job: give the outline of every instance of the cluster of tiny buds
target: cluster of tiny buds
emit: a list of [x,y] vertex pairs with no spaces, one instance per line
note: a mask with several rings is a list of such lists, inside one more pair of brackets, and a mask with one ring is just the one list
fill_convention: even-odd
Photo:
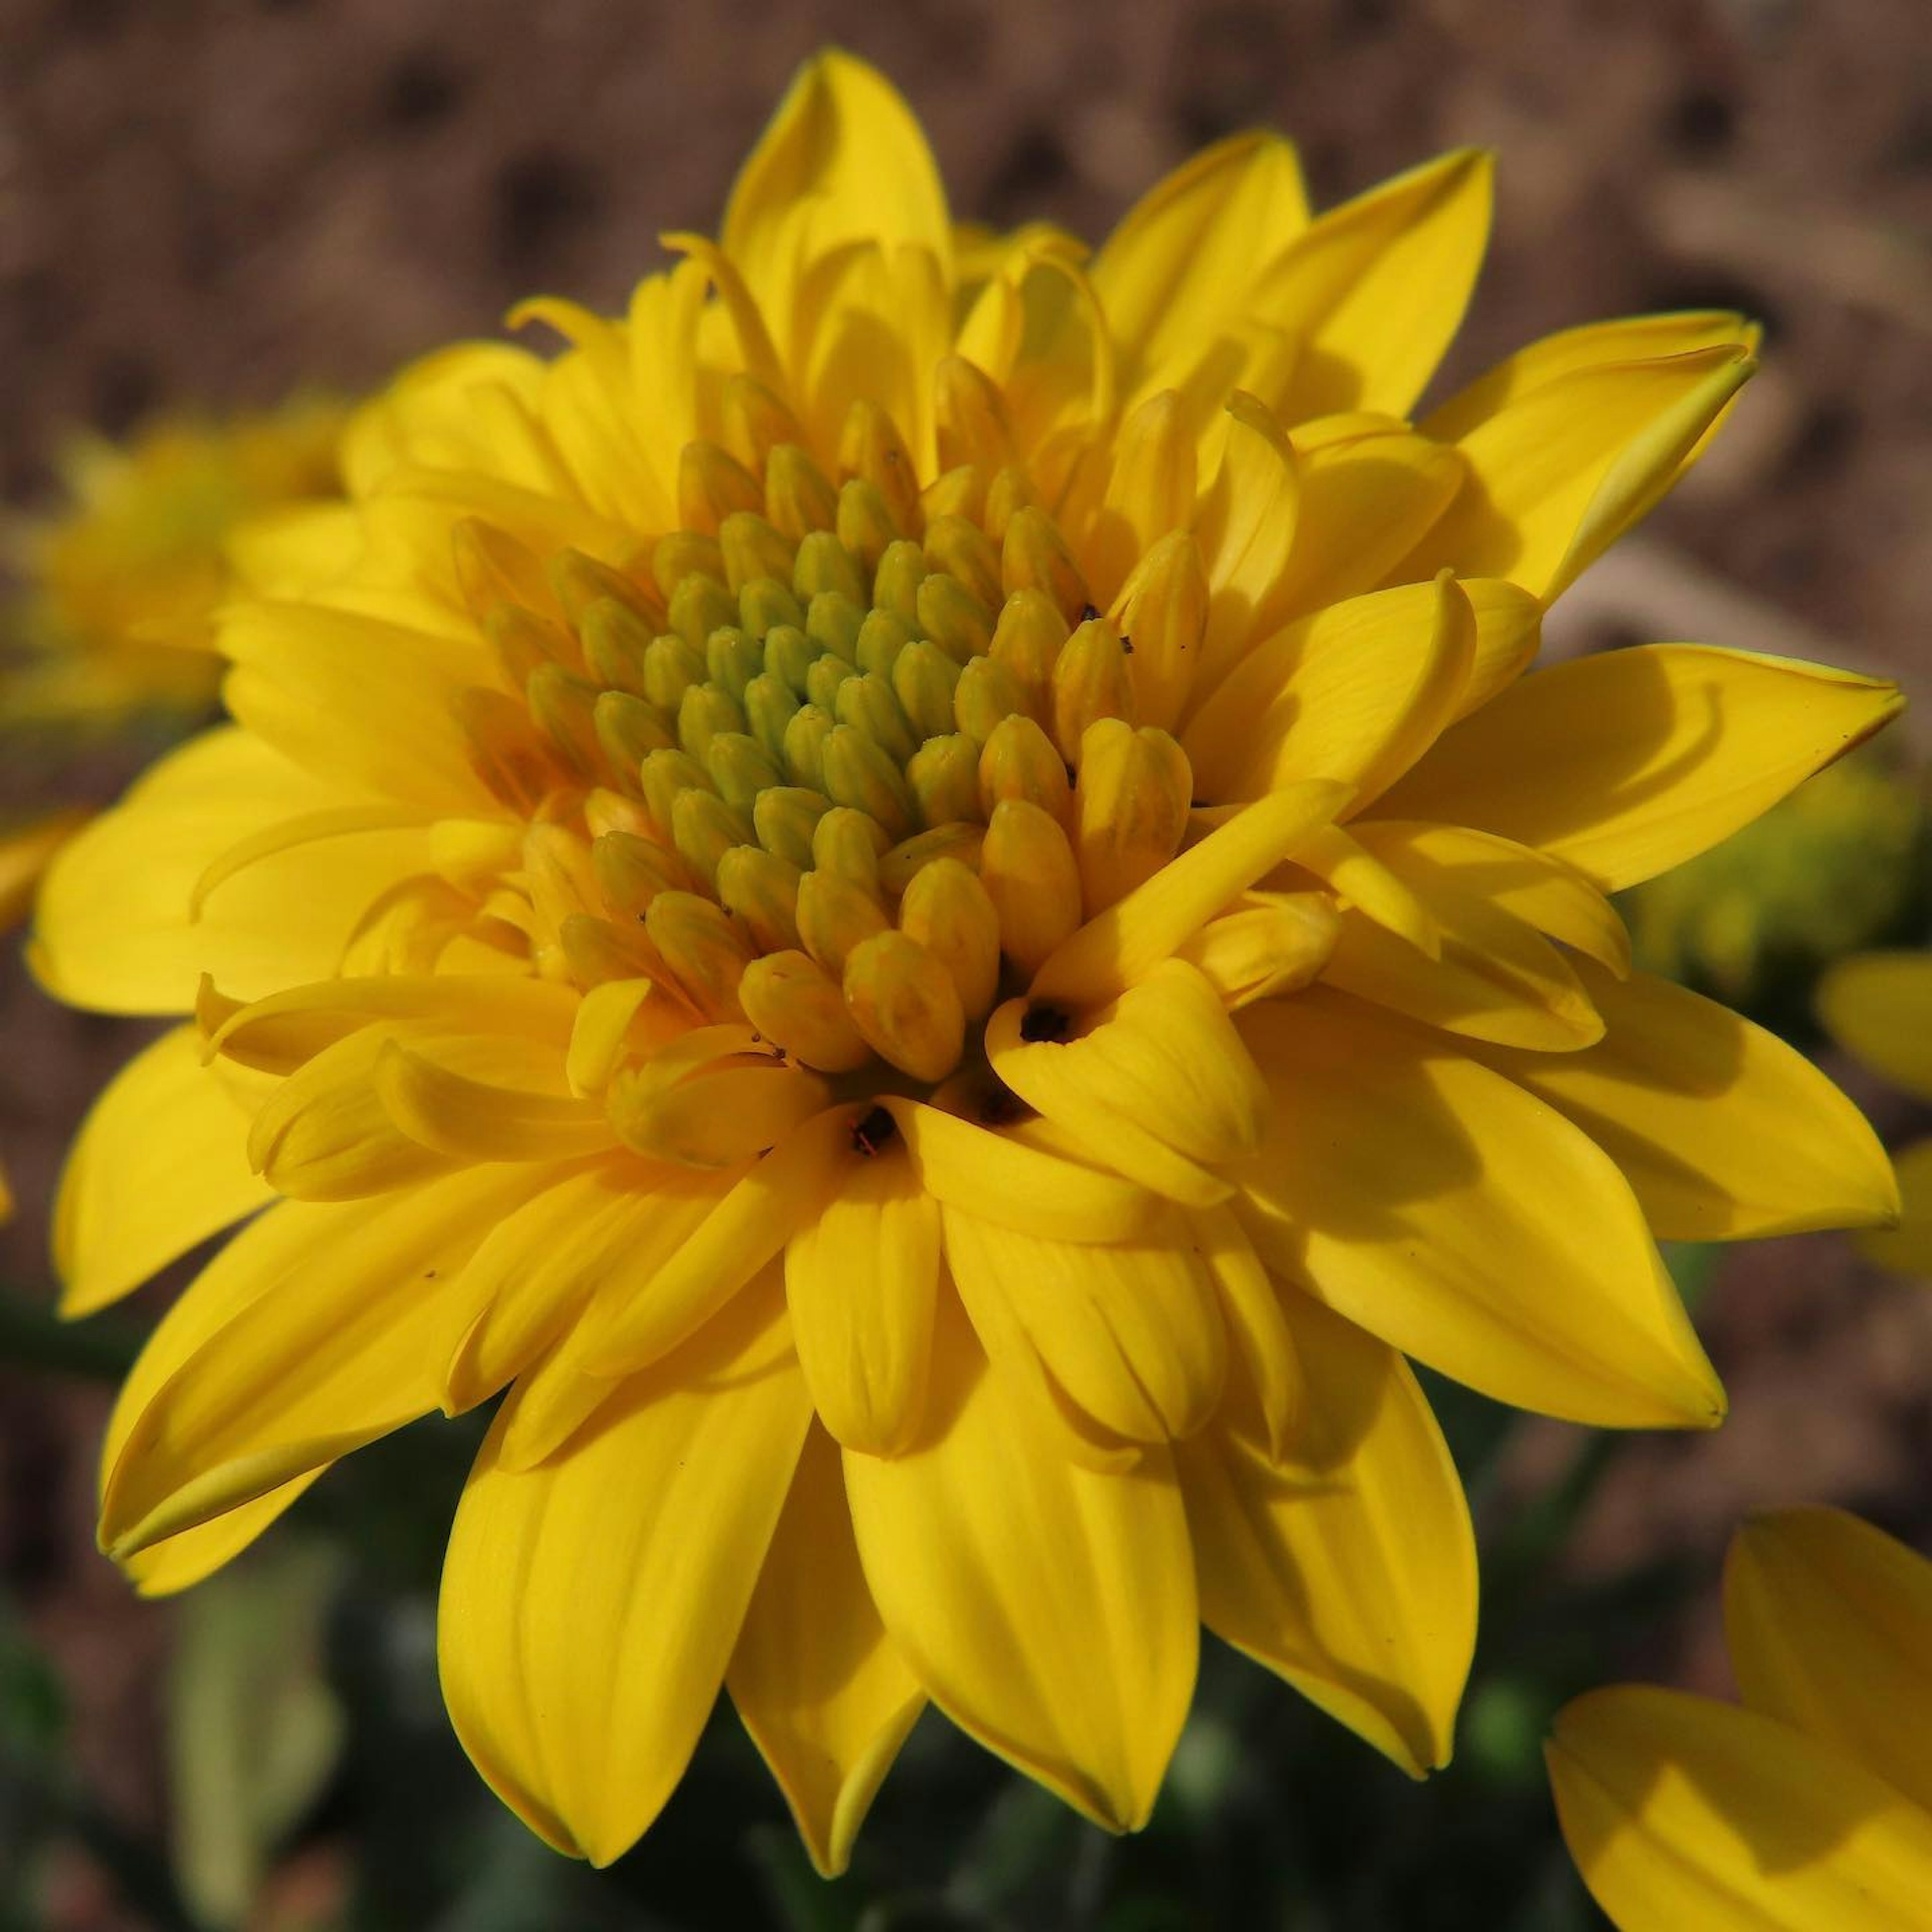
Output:
[[1016,470],[958,466],[922,494],[892,425],[872,411],[849,427],[836,487],[797,441],[774,441],[754,466],[706,442],[684,451],[679,530],[622,569],[571,549],[542,561],[494,525],[470,519],[457,532],[458,581],[521,703],[496,688],[467,692],[459,710],[478,772],[531,825],[521,859],[532,910],[525,925],[540,968],[581,986],[646,977],[672,988],[701,1021],[746,1022],[802,1066],[838,1075],[881,1060],[922,1082],[950,1073],[1005,982],[1020,986],[1078,925],[1166,864],[1182,844],[1191,799],[1189,761],[1168,730],[1136,722],[1147,682],[1124,626],[1197,636],[1203,596],[1188,554],[1148,562],[1103,617],[1060,532]]

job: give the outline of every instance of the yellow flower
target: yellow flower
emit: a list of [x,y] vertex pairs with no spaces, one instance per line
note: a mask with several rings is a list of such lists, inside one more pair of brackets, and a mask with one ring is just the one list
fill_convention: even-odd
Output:
[[235,579],[229,544],[247,520],[288,504],[340,494],[336,447],[346,414],[341,404],[313,395],[298,395],[275,410],[218,418],[176,413],[154,418],[121,446],[95,436],[75,437],[63,453],[62,472],[72,502],[63,512],[16,531],[13,546],[26,592],[6,616],[5,642],[18,654],[0,670],[0,728],[111,724],[149,709],[200,719],[217,694],[222,665],[214,651],[214,614]]
[[962,238],[909,111],[869,68],[830,56],[806,68],[737,182],[718,244],[686,236],[614,322],[555,300],[524,309],[568,339],[556,359],[488,345],[432,357],[360,415],[345,442],[354,515],[284,530],[278,590],[224,627],[236,724],[180,752],[64,855],[43,898],[38,970],[62,997],[116,1010],[198,1012],[122,1075],[82,1133],[59,1204],[69,1307],[89,1310],[266,1202],[160,1327],[119,1404],[104,1464],[103,1540],[149,1591],[184,1585],[248,1542],[336,1457],[418,1415],[505,1397],[456,1517],[442,1594],[442,1677],[456,1727],[486,1778],[553,1844],[608,1861],[656,1815],[724,1683],[830,1871],[923,1702],[1112,1828],[1145,1820],[1188,1708],[1203,1622],[1418,1774],[1445,1761],[1474,1631],[1474,1560],[1465,1501],[1406,1353],[1510,1402],[1605,1425],[1710,1425],[1724,1405],[1652,1240],[1742,1236],[1890,1214],[1890,1174],[1859,1116],[1798,1055],[1703,1000],[1627,972],[1627,938],[1603,895],[1703,850],[1889,717],[1892,688],[1805,664],[1667,645],[1528,675],[1544,603],[1669,487],[1751,366],[1736,317],[1653,318],[1573,332],[1526,351],[1411,428],[1404,421],[1457,322],[1487,229],[1488,164],[1458,154],[1311,220],[1291,149],[1267,135],[1226,141],[1155,188],[1094,257],[1052,231]]
[[[1932,953],[1900,950],[1869,952],[1838,962],[1822,979],[1816,995],[1819,1014],[1828,1032],[1851,1053],[1916,1098],[1932,1101]],[[1860,1235],[1859,1246],[1878,1264],[1906,1274],[1932,1274],[1932,1137],[1904,1147],[1896,1156],[1898,1177],[1904,1200],[1903,1214],[1896,1223]]]
[[1835,1510],[1806,1508],[1766,1515],[1734,1538],[1726,1570],[1724,1607],[1729,1648],[1743,1708],[1667,1690],[1626,1685],[1586,1694],[1559,1713],[1546,1752],[1562,1832],[1591,1892],[1622,1932],[1761,1932],[1772,1927],[1834,1932],[1921,1932],[1932,1901],[1932,1564],[1868,1525]]

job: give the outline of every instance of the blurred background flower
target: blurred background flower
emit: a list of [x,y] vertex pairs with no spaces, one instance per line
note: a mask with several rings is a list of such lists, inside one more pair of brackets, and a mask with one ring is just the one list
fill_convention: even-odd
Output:
[[[1764,369],[1711,458],[1660,514],[1567,598],[1556,650],[1666,635],[1806,655],[1921,680],[1932,621],[1932,73],[1920,0],[1644,0],[1615,14],[1568,0],[1528,16],[1458,0],[1154,2],[1106,18],[997,0],[936,8],[776,7],[728,25],[693,10],[496,0],[199,0],[163,10],[97,0],[17,0],[0,70],[0,483],[21,517],[58,501],[57,450],[76,422],[113,440],[168,407],[261,408],[307,382],[358,393],[437,340],[491,330],[506,302],[538,286],[615,305],[663,226],[710,224],[730,170],[799,58],[836,37],[885,64],[921,110],[959,204],[1005,227],[1037,216],[1098,233],[1142,185],[1207,139],[1260,120],[1297,138],[1322,206],[1442,148],[1476,141],[1502,151],[1496,242],[1476,312],[1442,393],[1524,339],[1591,316],[1678,306],[1738,307],[1767,322]],[[144,1607],[92,1549],[93,1456],[110,1388],[170,1287],[85,1332],[46,1323],[46,1208],[58,1148],[133,1037],[122,1027],[52,1010],[9,968],[0,1148],[20,1196],[0,1328],[0,1926],[78,1932],[140,1927],[917,1927],[1009,1924],[1577,1928],[1600,1924],[1557,1837],[1538,1753],[1549,1717],[1574,1692],[1630,1673],[1722,1693],[1728,1673],[1708,1582],[1741,1510],[1808,1497],[1846,1501],[1922,1547],[1930,1528],[1932,1307],[1916,1283],[1872,1280],[1846,1243],[1820,1235],[1672,1256],[1733,1400],[1720,1436],[1600,1448],[1430,1385],[1472,1489],[1484,1544],[1484,1622],[1456,1770],[1418,1789],[1214,1650],[1162,1805],[1143,1838],[1113,1841],[928,1726],[914,1732],[852,1876],[829,1888],[810,1877],[750,1744],[727,1717],[646,1846],[600,1880],[553,1857],[482,1796],[448,1735],[433,1680],[434,1596],[441,1534],[474,1444],[454,1430],[404,1432],[294,1514],[280,1545],[210,1586],[234,1601]],[[154,734],[62,747],[62,800],[99,802],[158,748]],[[47,769],[14,749],[0,799],[24,817],[48,805]],[[1889,1131],[1910,1132],[1916,1107],[1874,1078],[1856,1090]],[[271,1766],[257,1722],[273,1709],[290,1755]],[[224,1762],[264,1786],[244,1807]],[[1886,943],[1923,938],[1908,908]]]

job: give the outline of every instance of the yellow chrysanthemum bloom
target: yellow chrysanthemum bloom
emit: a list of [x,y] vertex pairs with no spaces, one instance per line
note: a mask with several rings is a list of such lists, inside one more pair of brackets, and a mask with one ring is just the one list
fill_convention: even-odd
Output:
[[808,67],[742,172],[717,242],[682,236],[620,321],[538,302],[567,352],[470,346],[428,361],[360,416],[346,442],[353,513],[284,532],[288,588],[226,624],[232,728],[184,749],[64,856],[42,900],[38,970],[62,997],[121,1011],[199,1010],[110,1089],[74,1154],[58,1217],[70,1306],[95,1308],[197,1240],[268,1202],[162,1323],[119,1404],[105,1462],[103,1540],[150,1591],[184,1585],[242,1546],[336,1457],[422,1414],[505,1397],[456,1519],[442,1588],[442,1681],[458,1730],[488,1780],[554,1844],[609,1860],[656,1815],[724,1683],[829,1870],[924,1702],[1110,1828],[1146,1819],[1189,1706],[1203,1621],[1417,1774],[1445,1761],[1474,1629],[1474,1561],[1465,1500],[1405,1353],[1510,1402],[1606,1425],[1709,1425],[1723,1401],[1653,1243],[1885,1218],[1895,1202],[1884,1159],[1857,1113],[1796,1054],[1699,998],[1635,976],[1605,894],[1724,837],[1892,714],[1892,688],[1809,665],[1666,645],[1528,675],[1542,605],[1668,487],[1752,365],[1736,317],[1655,318],[1573,332],[1526,352],[1412,428],[1403,422],[1456,325],[1486,236],[1488,164],[1459,154],[1311,220],[1291,149],[1267,135],[1226,141],[1155,188],[1093,258],[1052,232],[962,242],[916,122],[876,74],[836,56]]
[[[1835,964],[1821,980],[1816,997],[1819,1015],[1829,1033],[1850,1052],[1915,1098],[1932,1102],[1932,953],[1892,950],[1856,956]],[[1932,1275],[1932,1138],[1924,1138],[1900,1149],[1894,1158],[1904,1204],[1898,1222],[1862,1234],[1858,1245],[1876,1263],[1904,1274]]]
[[278,408],[220,417],[178,413],[155,418],[121,446],[92,435],[74,439],[62,453],[61,470],[71,502],[62,512],[18,527],[10,546],[25,591],[5,617],[3,641],[16,656],[0,670],[0,730],[113,724],[144,710],[202,716],[216,698],[224,667],[215,649],[214,613],[235,580],[229,543],[248,519],[292,503],[339,496],[341,485],[337,450],[346,411],[342,404],[311,394],[296,396]]
[[1586,1694],[1559,1713],[1546,1755],[1563,1834],[1591,1892],[1622,1932],[1924,1932],[1932,1904],[1932,1563],[1855,1517],[1826,1508],[1768,1514],[1737,1534],[1726,1566],[1724,1606],[1728,1648],[1744,1701],[1742,1708],[1673,1690],[1627,1685]]

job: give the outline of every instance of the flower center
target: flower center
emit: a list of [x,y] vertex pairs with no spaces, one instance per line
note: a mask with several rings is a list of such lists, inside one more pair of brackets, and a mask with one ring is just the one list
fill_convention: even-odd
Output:
[[509,676],[526,694],[526,718],[498,693],[471,692],[465,719],[479,771],[532,822],[524,854],[538,969],[592,987],[646,978],[675,994],[698,1024],[746,1023],[797,1066],[830,1076],[896,1073],[937,1085],[976,1048],[980,1022],[1084,921],[1157,871],[1180,847],[1190,801],[1189,761],[1167,731],[1136,727],[1132,641],[1097,610],[1070,549],[1017,470],[955,469],[921,494],[898,435],[876,412],[857,413],[836,486],[797,442],[775,442],[754,470],[712,444],[690,445],[681,466],[684,528],[658,540],[634,574],[566,550],[544,568],[494,526],[466,523],[458,540],[464,587]]

